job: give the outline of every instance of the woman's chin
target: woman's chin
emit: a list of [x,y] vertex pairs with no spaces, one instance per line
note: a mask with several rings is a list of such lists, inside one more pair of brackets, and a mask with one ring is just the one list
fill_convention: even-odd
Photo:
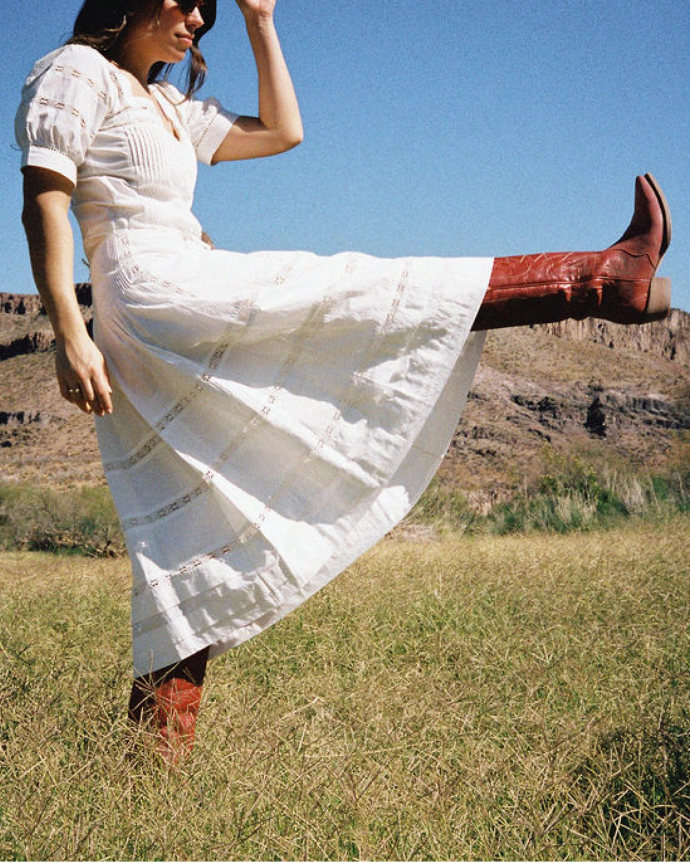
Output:
[[181,62],[187,56],[188,50],[186,47],[174,47],[176,48],[171,48],[163,55],[162,53],[158,60],[158,61],[167,65],[172,65]]

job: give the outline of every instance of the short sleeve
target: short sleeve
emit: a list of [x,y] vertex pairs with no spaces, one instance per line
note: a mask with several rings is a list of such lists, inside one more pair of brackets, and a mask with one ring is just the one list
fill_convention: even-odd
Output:
[[167,83],[162,86],[169,100],[175,103],[187,129],[198,160],[206,164],[211,164],[212,157],[239,116],[223,108],[219,101],[215,98],[199,99],[186,99],[171,85]]
[[21,101],[15,120],[15,136],[22,153],[22,168],[30,165],[50,169],[63,175],[76,185],[78,168],[84,162],[89,145],[112,107],[115,84],[110,73],[108,62],[95,49],[80,45],[68,45],[46,56],[35,65],[23,87]]

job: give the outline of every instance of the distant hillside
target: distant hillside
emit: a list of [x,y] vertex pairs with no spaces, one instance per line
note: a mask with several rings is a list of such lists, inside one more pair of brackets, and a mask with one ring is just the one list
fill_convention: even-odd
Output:
[[[598,320],[490,332],[471,396],[441,471],[443,484],[461,488],[482,507],[559,463],[559,458],[578,456],[609,469],[662,467],[688,457],[690,421],[690,314],[674,309],[666,320],[639,327],[623,327]],[[49,322],[36,295],[0,294],[0,480],[58,484],[103,482],[92,421],[60,398],[53,376],[53,345]],[[78,285],[78,297],[85,319],[90,319],[91,294],[89,285]]]

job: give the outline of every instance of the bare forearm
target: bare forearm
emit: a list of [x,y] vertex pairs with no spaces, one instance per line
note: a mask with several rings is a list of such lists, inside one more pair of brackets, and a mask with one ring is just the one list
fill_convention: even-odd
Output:
[[266,128],[280,134],[288,146],[294,146],[302,140],[303,130],[298,103],[292,80],[280,44],[272,16],[254,16],[246,15],[245,20],[248,34],[257,66],[259,94],[259,119]]
[[214,155],[212,162],[265,157],[286,151],[298,145],[303,140],[303,128],[297,99],[289,71],[280,44],[273,20],[275,0],[236,0],[238,6],[242,12],[257,66],[259,93],[259,105],[258,116],[240,116],[233,125]]
[[35,201],[26,202],[23,213],[23,221],[27,237],[34,280],[58,342],[85,335],[85,328],[75,295],[73,277],[73,261],[74,251],[72,231],[66,214],[55,208],[42,206]]
[[55,357],[56,374],[61,395],[87,413],[94,412],[100,416],[112,412],[111,388],[104,358],[89,336],[76,299],[73,280],[73,238],[68,216],[69,203],[73,186],[70,182],[55,172],[33,167],[24,171],[24,207],[22,217],[27,237],[34,279],[54,330],[57,346]]

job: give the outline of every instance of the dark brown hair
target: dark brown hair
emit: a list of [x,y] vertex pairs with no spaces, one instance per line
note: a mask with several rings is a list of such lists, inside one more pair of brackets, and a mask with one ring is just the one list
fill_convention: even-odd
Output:
[[[116,53],[117,44],[126,32],[130,19],[140,14],[158,15],[164,0],[84,0],[75,22],[72,35],[67,44],[81,44],[93,47],[109,59]],[[198,47],[199,40],[215,24],[216,12],[216,0],[205,0],[202,13],[204,24],[195,31],[187,75],[186,97],[189,98],[203,83],[207,69],[206,63]],[[149,84],[159,80],[166,76],[173,65],[161,63],[153,64],[149,74]]]

